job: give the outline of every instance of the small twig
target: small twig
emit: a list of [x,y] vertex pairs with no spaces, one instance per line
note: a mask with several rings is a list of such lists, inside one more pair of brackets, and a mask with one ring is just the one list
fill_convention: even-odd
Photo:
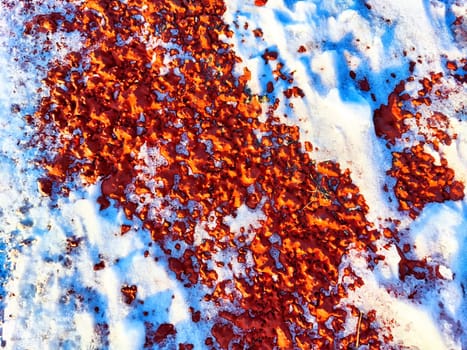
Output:
[[310,201],[304,206],[301,210],[308,208],[314,201],[318,199],[320,195],[326,199],[331,199],[331,195],[329,193],[323,186],[319,184],[317,180],[310,175],[310,177],[312,181],[316,188],[312,190],[304,189],[307,192],[312,194]]
[[360,312],[357,327],[357,334],[356,345],[356,349],[358,349],[360,344],[360,330],[362,318],[363,314],[361,310]]
[[320,187],[312,191],[308,190],[305,189],[306,192],[312,193],[311,199],[302,209],[302,210],[309,207],[313,202],[319,198],[319,194],[320,194],[326,199],[330,199],[331,197],[328,192],[324,189]]
[[309,201],[302,209],[302,210],[307,208],[312,204],[313,200]]

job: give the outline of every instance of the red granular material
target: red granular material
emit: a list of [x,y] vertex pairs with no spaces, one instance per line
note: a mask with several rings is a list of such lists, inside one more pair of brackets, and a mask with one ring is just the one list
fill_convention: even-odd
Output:
[[[150,322],[145,322],[146,333],[145,340],[144,348],[154,348],[154,346],[158,344],[162,344],[171,337],[176,335],[177,332],[173,324],[166,323],[159,325],[155,331],[153,324],[149,323]],[[180,348],[184,347],[190,349],[189,345],[180,344]]]
[[439,202],[443,202],[447,200],[461,200],[464,196],[464,186],[461,182],[454,180],[454,171],[448,167],[445,159],[441,159],[441,165],[435,165],[435,158],[423,150],[423,145],[419,144],[403,151],[403,152],[393,152],[393,164],[388,174],[392,176],[397,180],[394,189],[395,194],[398,199],[400,210],[409,211],[410,215],[414,217],[420,213],[420,212],[427,203]]
[[136,299],[137,291],[137,286],[133,285],[130,286],[126,285],[124,286],[122,286],[121,291],[123,298],[123,299],[126,304],[130,304]]
[[379,109],[375,110],[373,119],[375,128],[376,135],[385,139],[392,145],[394,145],[397,139],[402,137],[402,134],[409,130],[409,126],[405,122],[406,119],[414,117],[410,112],[403,109],[403,104],[405,97],[400,95],[405,89],[405,82],[400,82],[389,96],[387,105],[381,105]]
[[[402,152],[393,152],[392,168],[387,173],[396,179],[396,183],[393,189],[399,204],[399,210],[408,212],[411,217],[415,218],[428,203],[439,202],[450,200],[460,200],[464,198],[464,184],[456,180],[454,171],[448,166],[448,162],[440,153],[440,145],[450,145],[457,135],[451,130],[448,116],[438,111],[423,112],[421,106],[431,106],[435,99],[441,101],[449,99],[449,93],[443,89],[443,73],[431,73],[429,77],[424,77],[418,81],[420,88],[414,97],[404,91],[406,82],[415,81],[414,76],[400,82],[389,96],[387,105],[383,105],[374,112],[374,122],[376,135],[388,141],[388,148],[394,147],[397,142],[403,143],[405,137],[409,134],[415,134],[421,140],[409,147],[405,147]],[[441,161],[439,165],[435,165],[435,158],[424,150],[424,145],[432,147],[434,152],[439,152]],[[453,70],[458,64],[454,61],[448,61],[447,66],[448,70]]]
[[255,2],[254,2],[256,6],[262,6],[266,5],[268,0],[255,0]]

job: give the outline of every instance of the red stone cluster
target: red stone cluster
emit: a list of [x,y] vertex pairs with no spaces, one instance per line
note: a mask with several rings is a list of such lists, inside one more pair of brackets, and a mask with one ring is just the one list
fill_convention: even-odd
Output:
[[[169,339],[177,334],[177,332],[174,325],[166,323],[161,324],[155,331],[154,326],[151,322],[145,322],[146,334],[144,347],[147,348],[151,347],[155,344],[159,344],[163,343]],[[193,345],[189,344],[179,344],[179,350],[185,350],[183,349],[189,350],[193,349]]]
[[[415,96],[410,95],[406,90],[406,83],[415,83],[415,78],[411,77],[399,83],[388,98],[388,104],[382,106],[375,111],[374,118],[375,131],[378,136],[388,141],[387,145],[392,151],[392,167],[386,173],[395,179],[393,190],[401,211],[407,212],[412,219],[416,218],[427,204],[452,200],[460,200],[464,198],[464,184],[455,179],[455,173],[449,166],[447,161],[443,156],[441,145],[449,146],[457,137],[449,122],[449,118],[440,112],[434,110],[432,103],[447,102],[449,98],[449,89],[444,88],[443,73],[433,73],[428,77],[421,79],[417,82],[420,87]],[[395,240],[396,247],[400,257],[399,268],[399,278],[403,283],[409,276],[426,285],[431,282],[442,277],[439,273],[439,264],[434,260],[427,261],[426,258],[419,260],[410,257],[412,249],[410,244],[401,244]],[[458,83],[463,83],[467,68],[464,61],[464,74],[459,74],[458,63],[449,60],[446,65],[448,75],[453,76]],[[419,283],[412,280],[413,287],[407,295],[409,299],[421,297],[421,289]],[[412,73],[416,64],[411,64]],[[439,158],[439,162],[435,158],[436,152]],[[385,186],[386,191],[390,190]]]
[[461,200],[464,196],[464,186],[461,182],[454,180],[454,171],[446,165],[448,165],[445,159],[441,159],[441,165],[435,165],[435,161],[434,157],[423,150],[423,145],[419,144],[400,152],[393,152],[393,165],[388,174],[392,176],[397,180],[394,188],[394,192],[399,202],[399,208],[405,211],[409,211],[411,216],[415,217],[423,208],[427,203],[442,202],[449,200]]
[[127,286],[129,285],[125,285],[121,287],[121,292],[123,296],[123,299],[126,304],[130,304],[136,299],[137,291],[137,286],[135,285]]
[[[443,73],[431,73],[430,77],[419,80],[420,88],[414,97],[405,91],[406,83],[415,81],[413,77],[399,83],[389,97],[387,105],[383,105],[375,111],[374,118],[375,131],[378,136],[388,140],[388,148],[395,148],[397,142],[403,144],[405,139],[410,137],[418,139],[413,146],[406,147],[401,151],[394,151],[392,167],[387,173],[397,180],[393,190],[398,201],[400,210],[409,212],[410,217],[415,218],[427,203],[442,202],[449,200],[461,200],[464,196],[464,183],[455,180],[455,175],[440,151],[440,145],[450,145],[457,136],[450,127],[449,118],[442,113],[430,108],[428,113],[422,111],[421,106],[430,107],[435,100],[449,100],[449,93],[443,92]],[[449,72],[459,83],[463,82],[467,68],[464,61],[464,74],[457,73],[458,65],[455,61],[448,61],[446,65]],[[429,153],[425,146],[431,147],[433,151],[439,154],[440,164],[436,164],[434,156]]]

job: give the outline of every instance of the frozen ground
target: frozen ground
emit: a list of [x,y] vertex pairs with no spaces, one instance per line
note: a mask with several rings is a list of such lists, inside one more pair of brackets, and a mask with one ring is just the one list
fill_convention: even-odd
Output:
[[[369,205],[368,220],[378,227],[385,224],[387,218],[398,219],[402,240],[414,245],[413,258],[438,263],[440,279],[436,282],[424,283],[411,277],[402,282],[399,278],[400,256],[395,245],[381,237],[378,253],[386,258],[373,271],[368,268],[364,254],[350,250],[342,262],[341,269],[350,264],[366,284],[354,290],[343,303],[354,304],[363,314],[377,310],[379,324],[391,329],[393,347],[413,349],[467,349],[467,200],[428,204],[415,220],[398,211],[396,200],[383,190],[391,163],[391,153],[404,147],[388,149],[385,141],[374,134],[373,111],[385,103],[399,81],[408,78],[410,61],[418,62],[412,74],[420,80],[431,72],[445,72],[445,60],[459,60],[467,57],[465,24],[454,28],[450,25],[460,16],[467,22],[467,6],[461,1],[366,1],[309,1],[269,0],[265,6],[255,6],[253,1],[228,2],[224,18],[234,31],[234,36],[228,39],[242,61],[236,68],[240,73],[245,65],[253,73],[249,87],[253,94],[267,95],[266,87],[272,76],[272,65],[265,64],[262,56],[266,49],[277,52],[286,72],[294,72],[294,84],[304,92],[304,98],[291,98],[293,109],[283,99],[277,111],[283,123],[300,126],[300,140],[311,142],[315,148],[312,157],[317,160],[332,160],[351,170],[351,176]],[[139,222],[129,222],[121,211],[110,208],[100,212],[96,200],[101,187],[74,184],[68,197],[49,198],[40,191],[38,181],[46,173],[35,160],[45,150],[29,145],[35,130],[25,122],[24,116],[32,113],[46,91],[40,89],[49,62],[83,45],[78,34],[56,34],[50,41],[62,43],[45,52],[47,38],[23,36],[23,24],[34,15],[55,11],[64,12],[69,5],[66,1],[35,2],[29,10],[23,2],[9,6],[5,0],[0,6],[0,261],[0,332],[1,346],[7,349],[138,349],[145,345],[145,308],[161,310],[148,316],[152,322],[174,324],[178,333],[164,347],[173,350],[178,343],[192,343],[195,349],[203,349],[212,325],[208,319],[193,323],[190,306],[215,319],[216,307],[202,300],[203,287],[186,289],[168,266],[167,257],[155,246]],[[467,118],[465,110],[465,82],[444,108],[458,137],[449,145],[443,145],[442,151],[460,182],[467,183]],[[232,231],[259,224],[263,214],[239,207],[237,218],[226,220]],[[138,297],[146,306],[131,307],[121,298],[121,285],[138,286]],[[346,333],[355,331],[358,318],[348,319]],[[280,81],[274,86],[276,96],[289,87]],[[122,224],[130,225],[129,233],[119,235]],[[365,92],[358,83],[365,80],[372,88]],[[146,250],[161,260],[143,258]],[[262,28],[262,38],[252,34],[254,28]],[[106,268],[102,270],[95,266],[104,263]]]

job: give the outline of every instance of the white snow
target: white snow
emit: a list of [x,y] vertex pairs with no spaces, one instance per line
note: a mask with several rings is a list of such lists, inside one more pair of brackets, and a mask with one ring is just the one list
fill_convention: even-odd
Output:
[[266,218],[263,212],[259,209],[252,210],[245,204],[243,204],[238,207],[234,216],[229,215],[224,218],[224,223],[229,226],[231,232],[233,233],[240,234],[240,231],[242,228],[247,230],[251,228],[256,228],[261,227],[261,220],[265,220]]

